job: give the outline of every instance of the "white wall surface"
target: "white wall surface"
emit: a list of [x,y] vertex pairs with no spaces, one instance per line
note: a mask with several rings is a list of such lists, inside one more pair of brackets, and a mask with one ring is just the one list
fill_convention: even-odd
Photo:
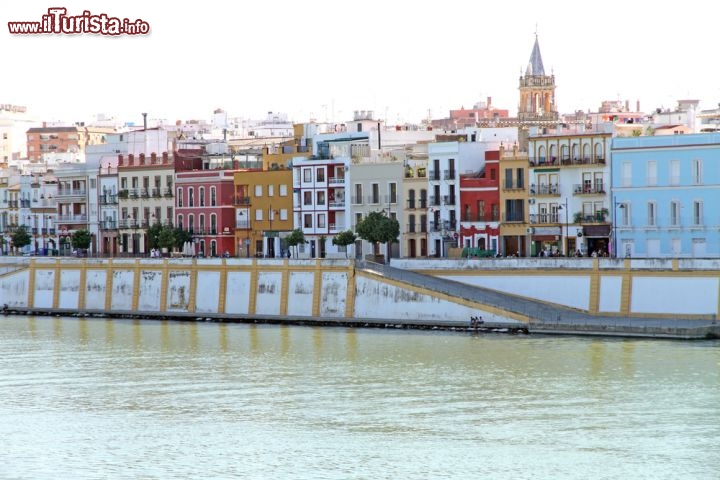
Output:
[[669,279],[660,277],[635,277],[632,282],[631,303],[631,313],[698,314],[716,314],[718,307],[718,277],[673,277]]
[[220,283],[220,271],[199,271],[197,275],[196,304],[196,312],[209,313],[217,313],[219,304],[218,299],[218,295]]
[[281,272],[258,272],[257,277],[257,286],[255,310],[257,314],[266,315],[279,315],[280,311],[281,288],[282,284],[282,276]]
[[132,306],[133,284],[134,272],[130,270],[114,270],[113,274],[111,300],[111,309],[124,311],[131,310]]
[[188,311],[188,307],[190,298],[190,271],[170,271],[168,274],[168,285],[166,309],[168,311]]
[[59,308],[68,309],[78,309],[80,285],[80,271],[64,269],[60,271],[60,283]]
[[247,314],[249,310],[249,304],[251,276],[250,272],[246,271],[227,271],[226,290],[225,313],[234,314]]
[[589,276],[535,276],[529,277],[496,275],[488,276],[453,276],[439,275],[439,277],[467,284],[489,288],[495,290],[566,306],[585,310],[589,309],[590,281]]
[[88,269],[86,273],[85,298],[85,309],[100,310],[105,309],[106,288],[107,276],[107,270],[100,270]]
[[478,314],[482,316],[484,321],[514,321],[514,320],[497,316],[488,312],[459,305],[448,301],[437,299],[427,295],[411,291],[372,279],[359,276],[355,276],[357,293],[355,304],[355,318],[379,318],[411,320],[445,321],[449,320],[458,321],[469,321],[470,317]]
[[143,270],[140,274],[138,305],[137,307],[139,311],[152,312],[156,312],[160,310],[161,289],[163,272],[161,271]]
[[621,308],[621,300],[622,280],[622,276],[604,276],[600,278],[599,301],[599,312],[619,313]]
[[290,316],[312,316],[313,297],[314,285],[314,272],[290,272],[289,277],[287,314]]
[[321,291],[320,316],[345,317],[345,309],[347,294],[347,272],[323,272],[321,279]]
[[[53,308],[53,298],[55,275],[55,270],[35,270],[35,287],[33,307],[42,308]],[[8,302],[9,305],[12,305]]]

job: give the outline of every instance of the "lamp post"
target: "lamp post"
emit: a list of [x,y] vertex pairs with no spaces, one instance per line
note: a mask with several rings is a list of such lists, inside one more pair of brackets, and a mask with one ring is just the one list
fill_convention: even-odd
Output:
[[616,201],[615,199],[614,203],[613,220],[613,254],[615,258],[618,258],[618,251],[617,230],[619,223],[617,213],[619,207],[622,211],[626,208],[624,203]]
[[[569,231],[569,218],[568,201],[566,197],[564,201],[565,221],[565,235],[564,233],[565,246],[563,250],[565,256],[569,256],[568,247],[569,247],[568,243]],[[563,205],[559,205],[557,210],[563,210]],[[563,237],[562,230],[561,232],[561,246]]]
[[242,217],[247,217],[244,227],[246,231],[245,247],[246,253],[246,257],[250,258],[249,257],[250,237],[250,219],[249,210],[246,211],[242,210],[238,213]]

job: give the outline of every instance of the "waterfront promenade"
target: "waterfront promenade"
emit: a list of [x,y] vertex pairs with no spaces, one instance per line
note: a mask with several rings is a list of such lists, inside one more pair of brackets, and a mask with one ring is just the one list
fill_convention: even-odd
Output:
[[[692,339],[720,337],[720,329],[717,323],[718,273],[711,265],[693,264],[693,271],[674,262],[665,270],[662,263],[633,265],[627,262],[572,261],[566,264],[529,260],[469,262],[392,260],[392,266],[362,261],[343,260],[233,259],[180,260],[166,259],[6,259],[0,267],[0,305],[7,304],[6,313],[91,315],[131,318],[169,318],[173,319],[376,327],[524,332],[530,333],[652,337]],[[647,296],[667,289],[705,289],[705,303],[693,304],[663,315],[641,310]],[[471,317],[483,318],[482,324],[472,327]],[[564,285],[560,294],[552,286],[558,284]]]

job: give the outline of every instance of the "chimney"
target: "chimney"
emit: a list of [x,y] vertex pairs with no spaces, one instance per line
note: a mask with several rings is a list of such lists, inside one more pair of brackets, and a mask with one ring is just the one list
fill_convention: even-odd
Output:
[[640,102],[638,99],[636,102],[636,112],[640,112]]
[[118,166],[123,166],[123,156],[124,155],[120,154],[118,156]]
[[145,155],[144,153],[140,153],[139,158],[139,165],[145,165]]
[[163,164],[167,164],[168,162],[168,154],[167,152],[163,152],[162,155],[162,162]]
[[142,113],[143,117],[143,122],[144,130],[147,130],[147,113]]
[[487,98],[487,103],[486,107],[487,109],[491,109],[491,98],[489,95]]
[[132,166],[133,164],[134,166],[134,156],[133,154],[129,154],[128,157],[128,165]]
[[625,103],[625,109],[628,113],[629,111],[629,100],[626,100]]
[[151,164],[156,164],[157,162],[157,156],[155,152],[152,152],[151,155]]

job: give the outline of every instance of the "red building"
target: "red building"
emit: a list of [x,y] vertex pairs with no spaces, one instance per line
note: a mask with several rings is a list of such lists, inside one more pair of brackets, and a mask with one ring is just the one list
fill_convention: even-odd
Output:
[[[482,171],[470,174],[460,175],[460,203],[461,207],[460,224],[460,246],[471,249],[490,250],[497,252],[498,245],[500,212],[499,177],[499,151],[486,151],[485,156],[485,162]],[[479,251],[469,253],[481,254]]]
[[238,255],[235,240],[234,169],[237,165],[229,154],[207,154],[205,147],[190,149],[180,149],[175,152],[175,225],[191,233],[193,240],[193,254],[212,257],[221,256],[226,252],[233,257]]

